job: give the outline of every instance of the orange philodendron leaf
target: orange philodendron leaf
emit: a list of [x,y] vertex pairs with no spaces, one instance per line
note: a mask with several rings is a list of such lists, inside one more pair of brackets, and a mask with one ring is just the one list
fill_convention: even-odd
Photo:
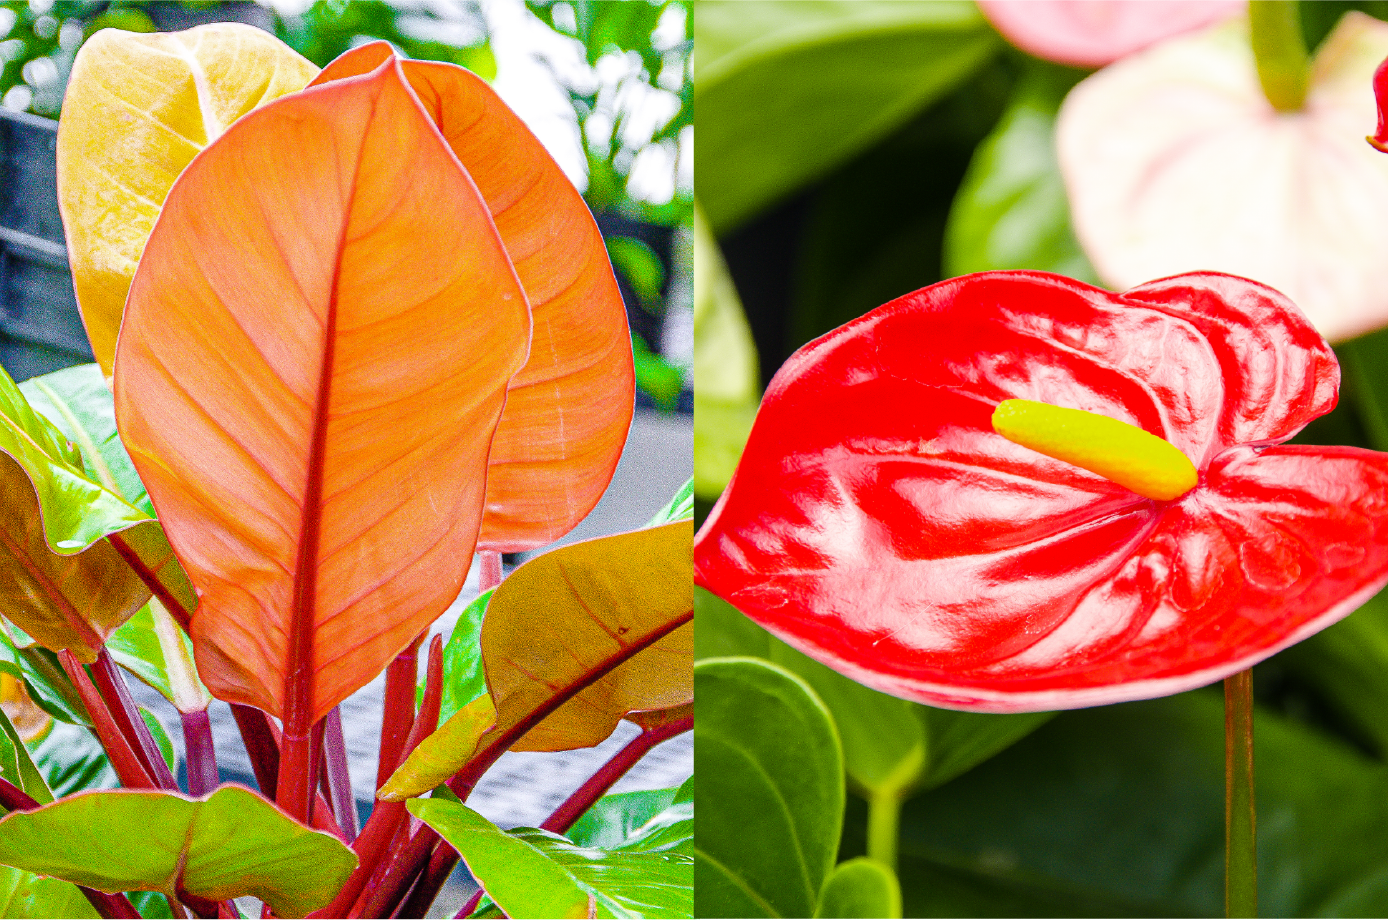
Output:
[[486,611],[480,641],[489,694],[459,712],[415,749],[378,795],[386,800],[400,799],[432,789],[465,766],[481,771],[503,750],[553,751],[592,746],[607,738],[626,714],[673,708],[692,703],[693,604],[692,587],[692,521],[686,520],[563,546],[529,561],[499,585]]
[[[583,199],[539,141],[483,80],[460,67],[433,62],[403,61],[410,84],[482,194],[529,299],[534,319],[534,336],[527,366],[512,380],[488,467],[487,508],[477,549],[501,552],[524,551],[548,544],[571,530],[597,503],[613,474],[633,415],[634,377],[627,316],[600,233]],[[392,56],[390,45],[380,41],[343,54],[320,73],[314,86],[365,72]]]
[[284,720],[286,750],[306,742],[308,727],[374,676],[457,596],[467,571],[481,521],[488,451],[510,380],[526,360],[530,323],[525,297],[481,197],[391,61],[365,75],[306,90],[247,114],[187,168],[170,193],[132,284],[116,358],[115,401],[118,426],[171,542],[201,594],[190,628],[200,675],[219,699],[256,706]]
[[76,294],[91,344],[104,373],[110,375],[124,304],[140,255],[170,187],[193,157],[248,111],[284,95],[301,90],[318,71],[315,66],[268,33],[241,23],[216,23],[176,33],[137,34],[113,29],[100,30],[84,43],[74,61],[65,96],[57,143],[57,182]]

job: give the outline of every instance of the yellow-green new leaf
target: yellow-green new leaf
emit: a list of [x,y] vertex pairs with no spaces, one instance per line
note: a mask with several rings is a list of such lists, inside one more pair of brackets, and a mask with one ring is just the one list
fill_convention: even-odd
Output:
[[74,61],[58,134],[57,160],[59,197],[78,302],[93,350],[105,374],[110,376],[124,303],[137,264],[170,187],[191,159],[243,114],[284,95],[303,89],[319,70],[269,33],[243,24],[218,23],[175,33],[138,34],[108,28],[96,33],[82,47]]

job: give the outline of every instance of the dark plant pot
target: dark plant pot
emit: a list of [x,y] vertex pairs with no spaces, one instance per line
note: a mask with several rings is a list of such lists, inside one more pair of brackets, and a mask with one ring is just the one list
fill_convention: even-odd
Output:
[[55,171],[56,122],[0,108],[0,364],[16,381],[94,360],[77,307],[57,202]]

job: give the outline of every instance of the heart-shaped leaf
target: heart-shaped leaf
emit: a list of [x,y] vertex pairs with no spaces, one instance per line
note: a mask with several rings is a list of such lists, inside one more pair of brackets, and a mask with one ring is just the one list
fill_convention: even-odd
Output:
[[137,34],[106,28],[85,41],[72,64],[58,134],[57,161],[59,197],[77,298],[93,350],[103,371],[110,375],[122,313],[135,268],[170,187],[193,157],[249,110],[307,85],[317,68],[267,32],[239,23],[216,23],[177,33]]
[[[403,61],[403,70],[424,108],[475,183],[488,208],[528,298],[534,319],[533,339],[527,363],[511,382],[502,419],[496,430],[487,473],[486,511],[478,544],[480,550],[511,552],[537,548],[567,533],[595,506],[613,475],[633,415],[634,373],[626,314],[601,235],[582,198],[536,137],[481,78],[457,67],[427,61]],[[331,63],[314,82],[314,86],[370,71],[392,55],[389,44],[378,42],[350,51]]]
[[[997,37],[972,3],[823,2],[819,0],[706,3],[695,19],[696,64],[694,101],[699,114],[699,160],[695,175],[701,201],[715,232],[722,233],[874,143],[963,80],[999,46]],[[820,113],[815,118],[804,117],[809,109]]]
[[608,917],[621,918],[676,918],[693,916],[692,859],[671,851],[599,850],[578,846],[562,837],[526,827],[505,833],[467,806],[442,799],[416,799],[406,805],[412,814],[424,821],[455,847],[480,885],[510,918]]
[[692,620],[691,571],[692,522],[684,521],[567,545],[524,563],[495,590],[483,622],[481,644],[489,695],[474,701],[422,742],[378,794],[387,801],[430,790],[471,761],[479,764],[505,750],[563,750],[594,745],[608,736],[626,713],[675,707],[691,701]]
[[0,371],[0,480],[6,500],[0,504],[0,568],[11,582],[5,616],[43,646],[52,650],[69,649],[83,661],[93,661],[106,636],[147,602],[151,594],[132,564],[141,566],[154,577],[175,578],[178,565],[156,521],[86,476],[80,454],[52,424],[33,411],[9,376]]
[[748,658],[727,658],[702,661],[694,667],[699,710],[695,725],[695,758],[699,789],[699,812],[695,853],[697,915],[703,917],[811,917],[838,850],[845,795],[841,748],[829,712],[802,680],[767,662]]
[[525,360],[529,323],[526,302],[489,215],[466,172],[423,112],[397,63],[391,61],[370,74],[304,90],[245,115],[190,165],[170,192],[132,284],[118,350],[114,400],[122,437],[201,598],[191,626],[200,676],[216,696],[285,718],[286,738],[306,738],[308,726],[376,674],[459,594],[480,525],[488,450],[509,381]]
[[[358,858],[334,836],[302,826],[250,790],[227,785],[199,800],[168,792],[107,791],[78,794],[29,812],[15,812],[0,821],[0,862],[111,893],[130,890],[158,891],[174,898],[186,893],[216,901],[250,894],[262,899],[280,916],[301,917],[328,902],[356,864]],[[137,839],[140,846],[124,845]]]

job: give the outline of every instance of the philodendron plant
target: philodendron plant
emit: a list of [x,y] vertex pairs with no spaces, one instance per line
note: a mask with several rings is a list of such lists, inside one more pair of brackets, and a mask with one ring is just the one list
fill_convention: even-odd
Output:
[[[267,34],[219,24],[169,36],[98,32],[76,59],[59,132],[59,189],[78,298],[98,362],[16,385],[0,375],[0,601],[7,631],[0,666],[53,721],[28,743],[0,716],[0,910],[5,916],[240,916],[232,898],[253,895],[277,916],[423,916],[460,856],[484,889],[459,916],[686,916],[692,914],[692,803],[686,790],[603,796],[649,747],[692,726],[691,498],[688,486],[643,530],[571,545],[533,558],[502,581],[500,553],[535,549],[563,535],[591,510],[611,478],[631,419],[634,382],[626,319],[601,238],[579,195],[533,136],[482,80],[455,66],[398,59],[384,42],[353,49],[320,72]],[[477,781],[505,750],[553,751],[596,745],[627,717],[642,731],[538,829],[500,830],[464,804]],[[384,670],[386,677],[376,808],[359,830],[337,706]],[[206,708],[214,697],[231,703],[260,791],[220,784]],[[170,745],[157,720],[132,703],[122,669],[160,690],[181,713],[187,753],[187,791],[175,783]],[[416,687],[422,636],[458,595],[476,553],[484,589],[447,640],[429,645],[423,688]]]

